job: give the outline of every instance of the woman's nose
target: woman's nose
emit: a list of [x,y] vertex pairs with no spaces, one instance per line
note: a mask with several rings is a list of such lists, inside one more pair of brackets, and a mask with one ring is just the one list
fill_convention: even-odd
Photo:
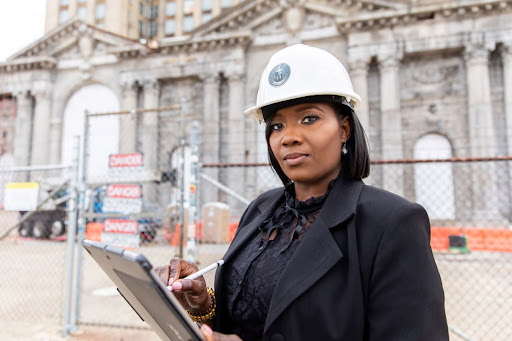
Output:
[[292,127],[286,127],[282,140],[282,145],[285,146],[300,144],[303,142],[302,137],[298,129],[296,129]]

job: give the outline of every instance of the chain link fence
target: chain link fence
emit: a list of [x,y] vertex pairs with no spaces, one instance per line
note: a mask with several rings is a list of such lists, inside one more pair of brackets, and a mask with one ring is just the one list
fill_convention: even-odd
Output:
[[[508,322],[512,309],[512,209],[510,200],[512,188],[511,173],[512,162],[510,157],[469,159],[462,158],[413,160],[372,161],[371,175],[364,183],[392,191],[424,206],[429,214],[432,226],[431,243],[444,286],[446,301],[446,308],[451,340],[509,340],[512,336],[512,328]],[[230,179],[237,179],[228,187],[250,201],[266,190],[282,185],[277,176],[267,164],[206,164],[204,169],[215,168],[221,183],[229,183]],[[231,229],[236,228],[236,224],[246,205],[229,193],[221,190],[209,181],[202,179],[200,186],[204,192],[217,191],[219,200],[229,204]]]
[[[35,167],[22,167],[0,168],[0,185],[2,189],[1,204],[4,209],[0,211],[0,272],[2,276],[0,283],[0,319],[5,323],[10,324],[30,320],[40,323],[61,324],[64,299],[66,248],[65,235],[67,225],[70,170],[67,166],[37,166]],[[29,206],[33,206],[33,211],[24,211]]]
[[[129,220],[136,226],[130,238],[109,239],[119,243],[135,243],[130,245],[146,255],[153,265],[166,264],[172,256],[192,257],[201,267],[221,259],[234,235],[240,217],[248,203],[264,191],[282,185],[267,163],[205,164],[199,169],[195,169],[194,149],[198,143],[181,138],[191,133],[193,119],[185,120],[177,108],[146,110],[170,119],[156,130],[155,142],[160,153],[152,172],[148,168],[141,142],[116,137],[135,148],[118,145],[116,150],[95,155],[90,143],[85,151],[89,162],[82,164],[83,169],[90,169],[80,191],[82,196],[78,238],[102,239],[107,233],[115,234],[120,221]],[[421,204],[428,210],[432,226],[432,245],[445,290],[447,314],[451,340],[509,340],[512,336],[512,327],[507,323],[512,312],[512,293],[511,178],[512,162],[509,157],[473,159],[374,161],[368,184],[393,191]],[[0,214],[0,253],[2,257],[1,271],[5,278],[0,284],[0,316],[4,321],[35,320],[62,323],[66,277],[65,270],[67,253],[63,235],[58,236],[50,229],[50,235],[43,238],[30,237],[18,231],[19,212],[2,210]],[[134,329],[148,329],[117,293],[111,282],[89,256],[81,254],[79,246],[75,250],[78,254],[76,299],[72,304],[77,311],[74,322],[79,325],[114,327],[130,336]],[[62,185],[66,188],[69,177],[64,170],[54,170],[10,172],[8,182],[37,181],[42,185],[54,178],[58,180],[42,192],[50,194]],[[94,120],[101,120],[109,116],[143,120],[146,111],[89,116],[88,133],[94,137]],[[64,197],[67,192],[58,190],[52,203]],[[213,286],[214,272],[206,274],[208,285]],[[62,216],[55,216],[54,221],[62,221]],[[108,219],[111,225],[105,230]]]

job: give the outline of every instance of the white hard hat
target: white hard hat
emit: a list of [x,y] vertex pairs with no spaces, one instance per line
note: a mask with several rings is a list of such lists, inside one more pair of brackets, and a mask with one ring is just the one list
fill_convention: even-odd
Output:
[[264,120],[262,108],[269,105],[310,96],[327,95],[340,96],[357,111],[361,100],[359,95],[354,92],[351,80],[343,64],[335,57],[327,51],[317,48],[302,44],[297,44],[285,48],[277,52],[272,56],[261,77],[255,106],[245,110],[245,114],[249,117],[262,121]]

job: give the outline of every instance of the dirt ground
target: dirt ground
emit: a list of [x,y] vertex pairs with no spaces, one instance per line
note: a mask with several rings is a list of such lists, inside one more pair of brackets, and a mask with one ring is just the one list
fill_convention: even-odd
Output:
[[[0,335],[0,340],[158,340],[157,336],[136,315],[116,292],[112,283],[88,255],[84,254],[80,281],[79,322],[78,330],[67,337],[62,336],[66,258],[66,242],[45,240],[21,239],[14,232],[0,242]],[[441,273],[445,290],[448,321],[451,328],[450,340],[512,340],[512,326],[509,321],[512,314],[512,253],[479,253],[473,252],[468,254],[436,254],[436,260]],[[164,264],[179,251],[169,245],[144,246],[141,250],[154,265]],[[196,258],[202,267],[221,258],[228,245],[207,244],[198,246]],[[0,235],[7,224],[8,217],[0,216]],[[206,275],[207,283],[212,287],[214,272]]]

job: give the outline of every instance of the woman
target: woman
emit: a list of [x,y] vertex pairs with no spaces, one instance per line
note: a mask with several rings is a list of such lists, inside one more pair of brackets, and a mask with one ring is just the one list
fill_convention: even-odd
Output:
[[365,185],[361,179],[369,175],[369,156],[364,131],[355,113],[361,98],[353,91],[350,79],[344,67],[334,56],[323,50],[299,44],[288,47],[274,54],[261,77],[256,106],[247,110],[246,115],[265,122],[269,156],[272,166],[286,186],[262,194],[249,205],[242,217],[235,237],[224,258],[226,264],[217,270],[214,291],[207,291],[204,279],[179,280],[198,270],[196,266],[180,259],[172,259],[169,266],[156,268],[161,278],[172,286],[174,292],[194,319],[204,324],[201,329],[207,340],[434,340],[448,340],[442,285],[429,243],[430,231],[428,216],[422,207],[388,192]]

